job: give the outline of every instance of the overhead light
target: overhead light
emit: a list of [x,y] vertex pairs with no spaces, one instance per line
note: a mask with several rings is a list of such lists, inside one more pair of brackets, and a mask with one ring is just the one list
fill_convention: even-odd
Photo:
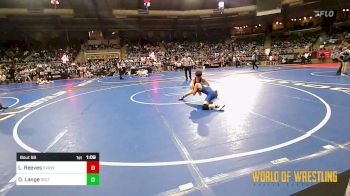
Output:
[[300,21],[303,19],[299,18],[299,22]]
[[312,19],[312,16],[308,17],[311,19]]
[[279,23],[277,20],[276,24],[278,25]]
[[259,28],[261,25],[262,24],[259,24]]
[[345,9],[341,10],[344,12],[347,10]]
[[54,5],[59,5],[60,4],[59,0],[51,0],[51,4]]
[[304,17],[304,21],[305,20],[308,18]]
[[218,7],[223,9],[224,7],[224,1],[220,1],[218,4]]
[[144,5],[147,10],[148,10],[151,5],[151,0],[144,0]]
[[349,12],[349,9],[346,9],[347,12]]

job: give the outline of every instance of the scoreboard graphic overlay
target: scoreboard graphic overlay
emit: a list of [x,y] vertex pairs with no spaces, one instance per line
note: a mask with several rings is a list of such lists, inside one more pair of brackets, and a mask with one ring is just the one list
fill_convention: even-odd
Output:
[[16,170],[16,184],[19,185],[81,185],[94,186],[99,185],[100,181],[99,175],[100,171],[99,157],[99,153],[17,153]]

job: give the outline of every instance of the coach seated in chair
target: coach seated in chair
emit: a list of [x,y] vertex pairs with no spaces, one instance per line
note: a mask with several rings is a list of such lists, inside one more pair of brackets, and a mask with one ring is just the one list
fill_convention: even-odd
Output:
[[326,58],[325,59],[325,54],[322,52],[320,55],[320,60],[323,64],[325,62]]
[[182,66],[181,62],[177,61],[175,63],[175,69],[176,71],[181,70],[179,71],[183,70],[183,66]]

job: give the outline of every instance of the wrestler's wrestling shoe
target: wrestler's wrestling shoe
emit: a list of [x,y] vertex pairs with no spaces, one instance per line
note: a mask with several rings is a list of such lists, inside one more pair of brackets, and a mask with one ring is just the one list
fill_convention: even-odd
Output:
[[184,96],[182,96],[177,100],[179,101],[183,101],[184,100]]
[[0,110],[4,110],[9,108],[8,107],[0,107]]
[[215,110],[220,111],[224,111],[225,104],[221,104],[223,105],[217,105],[215,108]]

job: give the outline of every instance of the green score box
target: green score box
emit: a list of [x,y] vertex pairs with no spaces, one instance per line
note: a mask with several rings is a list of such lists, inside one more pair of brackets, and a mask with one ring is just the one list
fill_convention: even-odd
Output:
[[90,186],[94,186],[99,185],[100,180],[99,178],[99,174],[87,174],[87,185]]

